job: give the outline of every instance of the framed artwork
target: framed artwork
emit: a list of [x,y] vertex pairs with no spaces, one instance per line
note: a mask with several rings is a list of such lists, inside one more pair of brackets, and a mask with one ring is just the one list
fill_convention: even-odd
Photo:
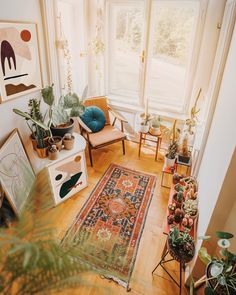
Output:
[[4,102],[22,95],[41,89],[42,86],[39,53],[36,24],[26,23],[10,23],[0,22],[0,60],[1,58],[0,67],[0,102]]
[[87,175],[85,161],[84,156],[84,152],[79,152],[61,161],[51,164],[48,168],[49,175],[54,198],[55,204],[58,204],[69,198],[87,186]]
[[19,215],[28,197],[35,180],[35,176],[31,165],[29,161],[23,146],[17,129],[15,129],[8,139],[3,145],[0,150],[0,181],[3,189],[13,209],[17,215]]

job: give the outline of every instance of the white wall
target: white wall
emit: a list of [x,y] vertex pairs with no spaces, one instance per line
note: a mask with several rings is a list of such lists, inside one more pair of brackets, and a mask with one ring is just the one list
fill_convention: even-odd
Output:
[[[236,117],[235,113],[236,109],[235,88],[236,78],[236,69],[235,65],[236,55],[236,30],[235,27],[226,64],[222,82],[212,123],[209,135],[205,149],[198,176],[199,186],[199,211],[198,236],[206,233],[208,227],[220,194],[236,145]],[[197,251],[201,245],[201,241],[197,242]],[[223,206],[220,210],[224,210]]]
[[[40,7],[40,0],[0,0],[0,21],[9,21],[28,22],[37,23],[38,27],[38,35],[40,52],[42,73],[43,85],[46,86],[48,79],[46,63],[45,45],[43,31],[41,14]],[[13,113],[12,108],[18,108],[23,110],[27,110],[27,103],[30,98],[37,97],[40,95],[39,91],[30,94],[26,96],[22,96],[7,102],[0,104],[0,146],[6,138],[14,128],[18,128],[22,136],[24,136],[24,142],[29,138],[23,135],[30,134],[25,122],[22,118]]]

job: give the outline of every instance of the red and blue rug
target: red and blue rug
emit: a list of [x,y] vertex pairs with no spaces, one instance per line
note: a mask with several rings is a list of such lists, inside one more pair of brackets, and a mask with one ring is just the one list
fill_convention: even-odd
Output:
[[106,277],[114,280],[125,287],[128,286],[134,266],[139,244],[149,207],[155,187],[156,177],[149,174],[129,169],[112,163],[92,192],[89,198],[77,216],[75,221],[68,231],[63,239],[62,243],[66,243],[66,241],[74,242],[81,252],[80,259],[104,273]]

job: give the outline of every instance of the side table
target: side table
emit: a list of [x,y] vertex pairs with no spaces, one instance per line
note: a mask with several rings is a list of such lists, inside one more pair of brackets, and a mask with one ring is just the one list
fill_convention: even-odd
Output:
[[[152,142],[156,143],[155,162],[156,160],[157,162],[157,157],[160,145],[161,145],[162,138],[161,133],[157,135],[155,135],[149,132],[148,133],[144,133],[140,132],[139,149],[138,155],[140,158],[142,144],[144,143],[144,145],[146,140]],[[146,138],[147,136],[147,135],[152,137],[155,139],[150,138]]]
[[47,169],[52,193],[54,200],[55,205],[59,204],[72,196],[87,186],[88,182],[86,162],[84,151],[86,146],[86,140],[80,135],[74,132],[75,141],[73,149],[69,150],[65,150],[63,149],[60,151],[58,159],[52,161],[47,158],[43,159],[40,159],[35,152],[32,147],[31,143],[30,141],[26,147],[30,161],[34,170],[36,174],[45,168]]

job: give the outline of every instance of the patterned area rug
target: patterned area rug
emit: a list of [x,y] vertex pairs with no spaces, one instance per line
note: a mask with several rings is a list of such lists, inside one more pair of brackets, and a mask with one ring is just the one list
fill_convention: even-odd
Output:
[[133,170],[113,164],[111,164],[99,182],[94,189],[89,198],[76,218],[76,220],[67,232],[62,242],[63,244],[70,239],[81,249],[81,259],[85,262],[102,271],[106,277],[114,280],[125,287],[127,287],[133,270],[137,252],[148,210],[152,197],[155,186],[156,177],[149,174]]

